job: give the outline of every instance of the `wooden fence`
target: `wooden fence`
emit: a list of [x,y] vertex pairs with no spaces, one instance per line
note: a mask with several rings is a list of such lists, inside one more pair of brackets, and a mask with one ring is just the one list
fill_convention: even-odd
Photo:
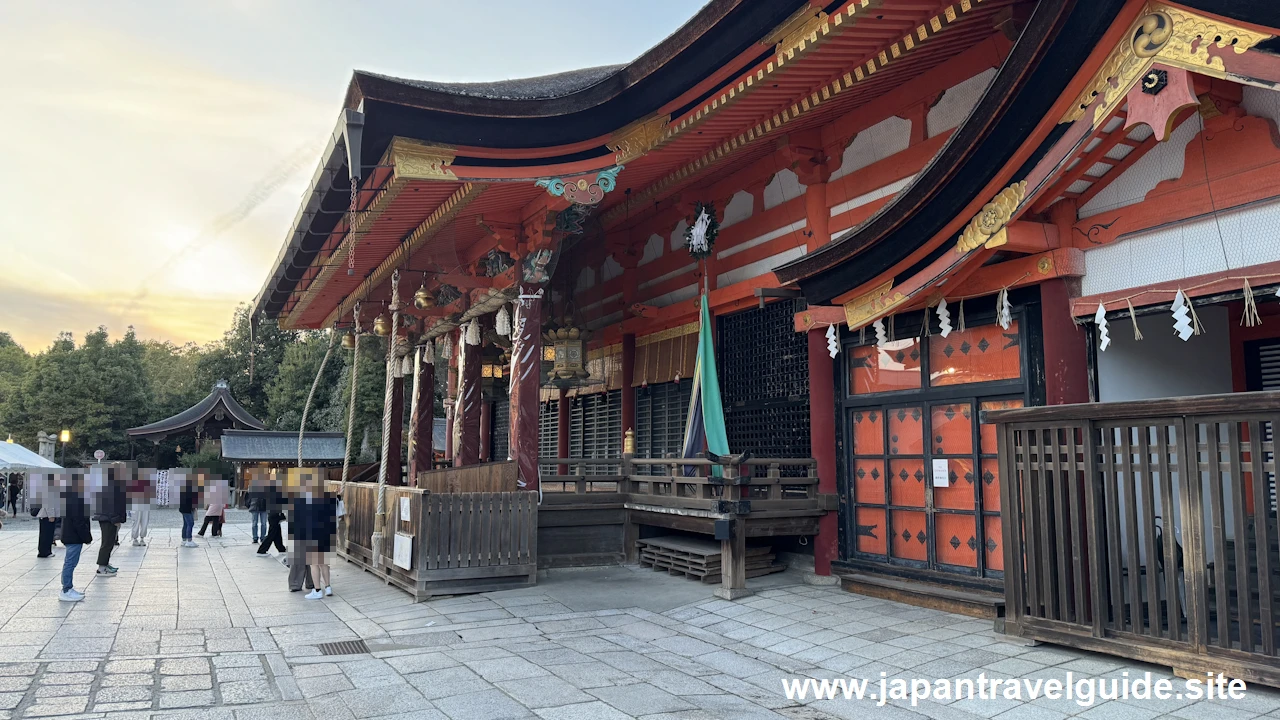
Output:
[[512,461],[479,464],[455,468],[444,468],[419,472],[415,482],[416,487],[436,493],[479,492],[513,492],[518,489],[517,482],[518,473],[517,464]]
[[1173,666],[1180,675],[1214,673],[1280,686],[1280,556],[1277,549],[1276,474],[1273,428],[1280,419],[1280,392],[1019,409],[986,413],[986,421],[998,423],[1006,579],[1006,631],[1025,637]]
[[[347,513],[339,538],[339,554],[423,600],[434,595],[483,592],[529,586],[536,582],[538,509],[536,492],[481,492],[435,493],[418,488],[385,486],[385,524],[381,550],[382,563],[375,562],[373,539],[378,487],[376,483],[347,483],[344,497]],[[408,568],[396,562],[397,541],[409,551],[399,559],[408,561]]]

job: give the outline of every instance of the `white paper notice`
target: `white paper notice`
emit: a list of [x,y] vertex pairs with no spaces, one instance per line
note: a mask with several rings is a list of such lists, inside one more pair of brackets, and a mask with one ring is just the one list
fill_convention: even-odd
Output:
[[948,460],[944,459],[934,459],[932,462],[932,483],[934,487],[949,487],[950,483],[950,475],[949,471]]
[[414,536],[401,533],[397,533],[394,539],[393,556],[393,561],[396,566],[406,570],[412,569],[412,552]]
[[410,500],[408,496],[402,496],[400,499],[400,509],[399,514],[401,522],[407,522],[411,519]]

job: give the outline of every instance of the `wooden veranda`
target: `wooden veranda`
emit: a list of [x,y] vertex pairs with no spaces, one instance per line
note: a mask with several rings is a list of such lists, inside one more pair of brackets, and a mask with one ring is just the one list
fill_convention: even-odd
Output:
[[1006,578],[1007,632],[1029,638],[1166,665],[1182,676],[1202,678],[1208,672],[1280,686],[1280,565],[1277,548],[1275,423],[1280,420],[1280,391],[1154,400],[1017,409],[987,413],[987,419],[998,424]]
[[[424,600],[432,595],[490,591],[535,584],[537,568],[601,565],[637,561],[640,540],[662,534],[701,535],[720,544],[721,595],[737,597],[746,594],[748,544],[759,539],[816,536],[820,518],[836,507],[835,495],[820,494],[814,459],[749,459],[739,464],[716,463],[705,459],[641,459],[628,454],[616,459],[555,458],[544,460],[566,474],[542,475],[541,493],[518,489],[514,461],[419,472],[414,487],[385,487],[386,532],[380,548],[373,548],[378,483],[349,481],[345,486],[346,520],[339,542],[340,555]],[[396,559],[396,539],[411,546]]]

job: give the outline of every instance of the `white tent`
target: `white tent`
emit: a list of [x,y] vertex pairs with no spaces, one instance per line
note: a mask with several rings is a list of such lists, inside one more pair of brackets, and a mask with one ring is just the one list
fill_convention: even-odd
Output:
[[0,471],[22,471],[44,469],[61,469],[61,466],[18,444],[10,442],[0,442]]

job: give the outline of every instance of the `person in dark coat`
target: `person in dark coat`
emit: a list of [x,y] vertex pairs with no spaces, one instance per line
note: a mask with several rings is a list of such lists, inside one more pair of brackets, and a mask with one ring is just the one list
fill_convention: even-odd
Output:
[[284,499],[275,488],[264,488],[251,491],[249,498],[251,511],[256,494],[265,512],[267,521],[267,529],[263,536],[257,552],[257,556],[270,557],[268,551],[273,544],[279,553],[287,552],[283,542],[281,524],[285,520]]
[[93,542],[89,513],[85,500],[85,486],[83,474],[75,473],[70,476],[69,487],[61,495],[61,506],[63,510],[62,541],[66,548],[62,573],[62,591],[59,599],[63,601],[74,602],[84,599],[84,594],[74,589],[73,580],[75,568],[78,564],[83,546]]
[[319,476],[312,474],[309,479],[310,483],[304,496],[303,517],[299,531],[306,541],[307,561],[311,576],[314,582],[314,590],[305,597],[309,599],[318,599],[332,595],[328,554],[332,549],[333,539],[337,531],[337,512],[338,500],[334,495],[327,492]]
[[298,592],[304,588],[312,590],[314,586],[312,575],[307,560],[308,544],[302,526],[305,522],[307,513],[305,499],[301,497],[296,497],[290,500],[288,508],[288,531],[291,541],[291,546],[288,561],[289,572],[288,583],[291,592]]
[[250,513],[251,519],[251,532],[252,542],[256,544],[267,538],[270,531],[268,512],[269,514],[266,480],[262,475],[262,471],[251,469],[248,474],[246,493],[246,506]]
[[127,497],[125,483],[126,470],[114,467],[105,468],[107,477],[106,484],[97,495],[97,510],[91,518],[98,522],[102,539],[97,558],[98,569],[95,573],[99,576],[112,577],[119,571],[110,564],[111,555],[117,543],[119,527],[126,521]]
[[198,492],[194,484],[194,479],[190,477],[183,477],[181,481],[179,496],[179,508],[183,521],[181,535],[183,547],[198,547],[192,538],[194,527],[194,513],[198,500]]
[[8,492],[8,503],[12,510],[11,515],[16,517],[17,513],[17,502],[19,494],[23,491],[23,481],[21,475],[17,473],[13,473],[9,475]]

